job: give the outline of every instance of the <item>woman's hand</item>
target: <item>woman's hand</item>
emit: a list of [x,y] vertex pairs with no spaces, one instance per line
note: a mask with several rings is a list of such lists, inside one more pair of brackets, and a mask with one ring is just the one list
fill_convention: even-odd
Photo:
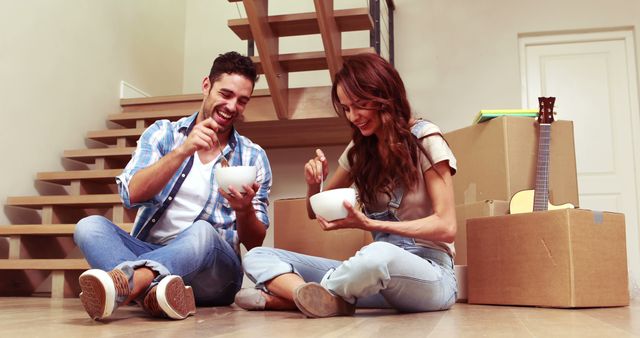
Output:
[[316,149],[316,156],[312,159],[307,162],[304,167],[305,178],[307,185],[312,186],[320,184],[328,175],[328,162],[324,154],[321,149]]
[[320,216],[316,216],[323,230],[328,231],[339,229],[351,228],[355,228],[359,229],[368,230],[370,223],[372,220],[358,210],[356,210],[349,202],[345,201],[343,204],[347,211],[348,211],[348,215],[343,219],[337,220],[330,222]]

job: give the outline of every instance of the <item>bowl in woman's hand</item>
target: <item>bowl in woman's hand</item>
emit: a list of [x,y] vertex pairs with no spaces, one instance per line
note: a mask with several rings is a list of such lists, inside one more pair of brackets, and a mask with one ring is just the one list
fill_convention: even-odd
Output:
[[240,192],[244,192],[243,184],[251,186],[256,180],[257,170],[255,166],[230,166],[228,167],[219,167],[214,170],[214,176],[218,186],[228,193],[229,192],[228,187],[232,186]]
[[356,198],[356,193],[354,188],[341,188],[339,189],[334,189],[321,192],[310,197],[310,204],[315,214],[322,217],[328,221],[332,221],[345,218],[348,214],[347,210],[344,206],[344,201],[348,202],[353,206],[355,206]]

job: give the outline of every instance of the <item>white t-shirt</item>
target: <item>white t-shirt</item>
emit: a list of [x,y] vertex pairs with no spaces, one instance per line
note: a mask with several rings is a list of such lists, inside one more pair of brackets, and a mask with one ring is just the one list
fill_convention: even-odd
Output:
[[206,204],[211,192],[212,186],[211,182],[213,166],[217,162],[213,160],[206,164],[202,163],[196,151],[192,167],[172,202],[161,217],[149,235],[148,241],[157,244],[164,244],[173,239],[186,228],[192,225]]

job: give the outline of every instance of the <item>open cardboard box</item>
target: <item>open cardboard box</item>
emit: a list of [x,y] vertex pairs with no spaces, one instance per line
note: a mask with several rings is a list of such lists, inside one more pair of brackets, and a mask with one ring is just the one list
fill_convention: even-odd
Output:
[[455,247],[456,253],[454,261],[456,265],[467,265],[467,228],[466,223],[467,219],[492,216],[506,215],[509,211],[509,201],[489,200],[484,201],[474,202],[473,203],[456,205],[457,231],[455,239]]
[[[468,127],[449,132],[444,135],[457,160],[458,170],[453,179],[456,204],[464,204],[487,200],[509,200],[516,192],[534,188],[535,180],[539,130],[537,120],[526,117],[514,117],[506,116]],[[556,121],[551,126],[550,160],[549,167],[549,190],[551,203],[557,205],[568,203],[578,206],[578,194],[573,126],[572,121]]]
[[558,210],[469,219],[467,223],[468,274],[468,302],[478,304],[526,305],[562,308],[624,306],[629,304],[629,298],[624,215],[619,213],[572,209]]

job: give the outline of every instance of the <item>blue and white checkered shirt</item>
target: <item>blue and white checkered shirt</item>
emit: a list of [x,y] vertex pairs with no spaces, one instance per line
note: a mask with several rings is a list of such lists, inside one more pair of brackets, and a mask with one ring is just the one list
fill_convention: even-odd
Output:
[[[161,192],[148,201],[132,204],[129,197],[129,182],[136,172],[153,164],[186,141],[188,134],[195,123],[198,112],[174,122],[167,120],[159,120],[145,130],[138,141],[137,147],[122,174],[116,177],[120,195],[125,207],[130,208],[139,208],[131,235],[145,241],[154,226],[173,199],[189,171],[194,157],[192,156],[184,162]],[[256,212],[257,219],[269,227],[268,209],[268,196],[271,190],[272,178],[271,169],[265,151],[258,145],[238,133],[234,128],[228,143],[223,150],[224,156],[228,159],[231,166],[248,165],[257,167],[257,176],[256,181],[261,185],[253,200],[253,205]],[[219,194],[218,187],[212,174],[210,180],[211,188],[209,197],[201,212],[195,220],[205,220],[212,224],[224,239],[240,254],[239,240],[236,229],[236,215],[226,199]],[[215,163],[216,168],[221,164]]]

